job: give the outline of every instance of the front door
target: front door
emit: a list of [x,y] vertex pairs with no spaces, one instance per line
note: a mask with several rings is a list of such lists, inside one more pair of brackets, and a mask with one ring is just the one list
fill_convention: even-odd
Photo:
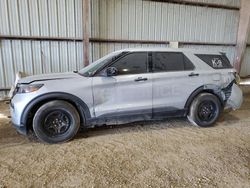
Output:
[[94,97],[95,113],[97,118],[101,116],[116,117],[122,117],[126,116],[127,118],[138,117],[138,121],[142,116],[144,120],[151,118],[152,112],[152,74],[148,70],[148,54],[145,52],[133,52],[135,53],[130,53],[118,60],[109,65],[109,67],[114,67],[118,70],[118,74],[116,76],[108,77],[95,77],[93,80],[93,89]]

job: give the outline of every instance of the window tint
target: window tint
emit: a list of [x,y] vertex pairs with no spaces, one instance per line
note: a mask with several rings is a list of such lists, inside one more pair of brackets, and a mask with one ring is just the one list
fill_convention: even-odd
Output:
[[232,68],[231,64],[230,63],[230,62],[226,56],[227,55],[221,54],[223,55],[214,55],[200,54],[196,54],[196,56],[200,58],[203,61],[213,68],[216,69],[221,69]]
[[131,53],[119,60],[110,66],[117,68],[118,72],[118,75],[134,74],[147,73],[148,66],[147,57],[147,53]]
[[185,70],[193,70],[195,68],[191,61],[184,55],[183,54],[184,60],[184,64]]
[[154,66],[153,67],[154,72],[163,72],[176,71],[193,70],[194,68],[194,66],[188,58],[181,53],[171,52],[155,52],[157,53],[153,53],[153,62]]

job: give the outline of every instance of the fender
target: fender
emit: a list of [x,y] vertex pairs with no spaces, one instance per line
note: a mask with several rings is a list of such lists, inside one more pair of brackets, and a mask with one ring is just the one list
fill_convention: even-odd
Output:
[[79,98],[78,97],[68,93],[60,92],[55,92],[51,93],[47,93],[39,96],[30,101],[28,104],[25,108],[21,116],[21,123],[26,126],[27,129],[28,127],[29,112],[35,111],[43,104],[52,100],[64,100],[69,102],[74,105],[79,113],[81,121],[81,123],[85,123],[85,119],[87,124],[88,122],[91,117],[89,109],[87,105]]
[[189,109],[190,106],[195,97],[199,94],[203,92],[206,92],[211,93],[217,96],[219,99],[223,107],[225,104],[225,94],[223,93],[221,88],[215,85],[209,84],[208,85],[204,85],[196,89],[189,97],[185,105],[185,109]]

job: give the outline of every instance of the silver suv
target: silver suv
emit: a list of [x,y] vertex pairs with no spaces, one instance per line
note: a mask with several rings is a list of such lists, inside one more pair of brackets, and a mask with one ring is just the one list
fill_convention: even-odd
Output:
[[207,127],[213,125],[216,121],[224,108],[228,108],[235,109],[239,108],[242,102],[242,92],[236,84],[236,72],[232,67],[225,54],[217,52],[209,52],[179,49],[127,49],[114,52],[100,59],[88,66],[78,72],[64,73],[26,77],[19,80],[15,88],[11,102],[11,108],[12,122],[19,132],[23,134],[33,131],[38,138],[43,142],[52,143],[64,142],[73,138],[76,134],[81,126],[86,127],[91,127],[104,125],[117,124],[156,119],[161,119],[171,117],[188,117],[191,123],[203,127]]

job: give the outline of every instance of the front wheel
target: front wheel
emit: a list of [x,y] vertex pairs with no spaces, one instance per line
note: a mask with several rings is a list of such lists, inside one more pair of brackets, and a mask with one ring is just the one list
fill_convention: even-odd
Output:
[[80,118],[78,113],[74,106],[73,106],[69,103],[65,101],[62,101],[56,100],[47,103],[41,106],[37,111],[34,117],[33,122],[33,128],[35,133],[39,140],[40,140],[47,143],[56,143],[65,142],[71,139],[75,136],[79,129],[80,125]]
[[190,107],[190,110],[188,116],[189,121],[193,124],[202,127],[208,127],[213,125],[217,120],[218,119],[222,109],[222,106],[219,100],[215,95],[208,93],[204,93],[200,94],[195,98]]

